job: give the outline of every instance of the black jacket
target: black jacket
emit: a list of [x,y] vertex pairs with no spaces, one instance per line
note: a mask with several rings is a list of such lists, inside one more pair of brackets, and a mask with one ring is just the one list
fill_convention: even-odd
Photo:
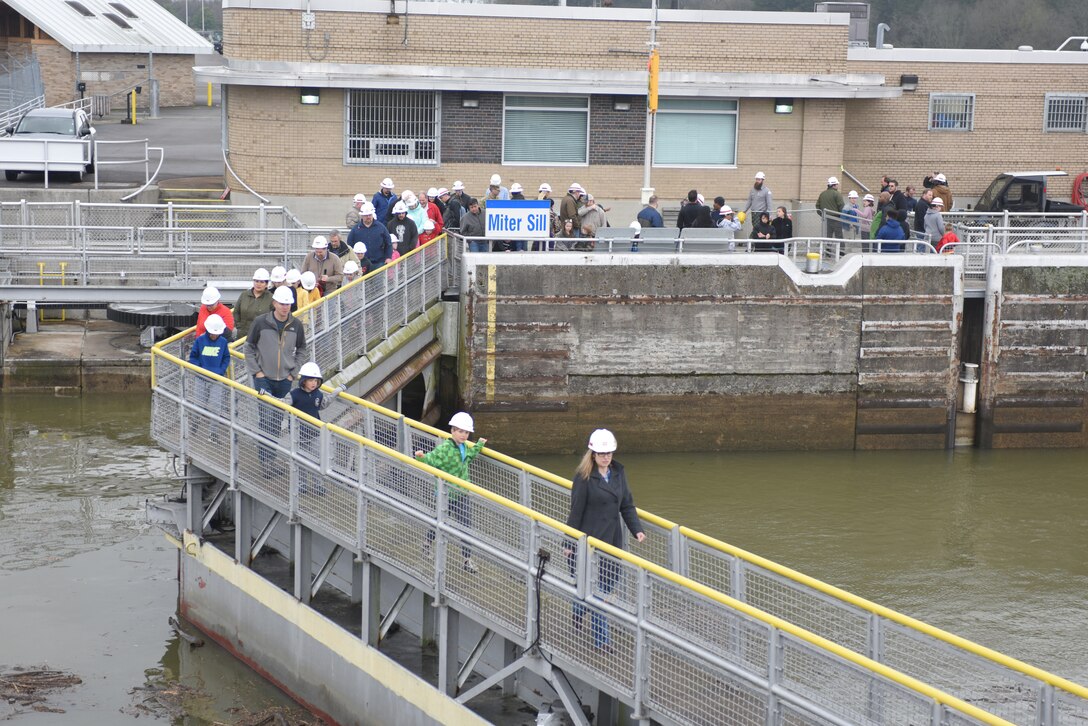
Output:
[[914,231],[921,233],[925,232],[924,225],[925,216],[931,204],[924,199],[919,199],[916,204],[914,210]]
[[394,215],[389,221],[387,227],[389,234],[397,236],[399,240],[397,247],[397,251],[402,255],[412,250],[417,246],[418,238],[418,230],[414,221],[406,215],[403,221]]
[[623,465],[613,459],[610,468],[610,477],[606,483],[594,465],[588,480],[576,475],[573,481],[571,496],[571,508],[566,524],[621,549],[624,541],[621,517],[631,534],[637,534],[643,531],[625,476]]
[[704,226],[698,223],[700,217],[705,214],[707,228],[714,226],[710,220],[710,212],[709,208],[697,202],[686,202],[678,214],[677,223],[677,227],[681,229],[689,227],[697,227]]

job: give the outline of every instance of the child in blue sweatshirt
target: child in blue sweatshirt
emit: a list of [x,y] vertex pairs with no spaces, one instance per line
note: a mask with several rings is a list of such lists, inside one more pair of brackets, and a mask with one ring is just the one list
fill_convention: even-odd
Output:
[[[318,365],[312,361],[304,364],[299,370],[299,385],[288,393],[283,400],[294,408],[320,420],[320,411],[329,406],[347,386],[341,385],[331,394],[321,390],[323,375]],[[299,451],[316,464],[320,459],[320,453],[317,446],[318,432],[310,423],[299,421]],[[325,495],[324,486],[313,476],[304,471],[301,476],[300,495],[308,492],[307,480],[312,480],[316,483],[315,490],[318,495]]]
[[[205,333],[196,338],[190,351],[189,362],[203,369],[224,377],[230,364],[230,355],[227,338],[224,334],[226,327],[225,321],[218,315],[212,314],[205,319]],[[200,376],[196,388],[198,402],[203,409],[204,415],[210,422],[208,429],[208,437],[214,444],[219,442],[219,425],[214,419],[224,408],[223,403],[226,385]]]

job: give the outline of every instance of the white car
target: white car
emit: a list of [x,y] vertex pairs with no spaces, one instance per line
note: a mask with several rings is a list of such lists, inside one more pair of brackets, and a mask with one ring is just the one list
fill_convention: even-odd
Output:
[[[18,140],[58,140],[63,139],[93,142],[95,130],[90,124],[89,116],[84,110],[68,108],[42,108],[28,111],[21,119],[17,126],[7,128],[8,138]],[[88,143],[84,168],[75,172],[81,181],[84,173],[94,173],[94,143]],[[5,163],[5,176],[8,181],[15,181],[20,171],[42,171],[40,163],[35,169],[13,169]]]

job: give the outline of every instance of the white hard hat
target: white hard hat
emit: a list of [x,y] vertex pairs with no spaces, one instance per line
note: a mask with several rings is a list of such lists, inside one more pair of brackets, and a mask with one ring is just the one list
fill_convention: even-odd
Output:
[[523,186],[519,183],[513,183],[509,189],[510,193],[523,193]]
[[851,190],[848,194],[847,196],[850,198],[854,199],[858,198],[858,194],[855,190]]
[[284,282],[286,277],[286,269],[281,266],[275,266],[270,273],[270,282]]
[[440,190],[434,187],[430,187],[427,191],[426,196],[432,198],[437,198],[440,194]]
[[390,238],[391,242],[395,245],[399,244],[400,241],[398,237],[394,234],[390,233]]
[[343,273],[346,275],[352,275],[358,273],[360,269],[358,264],[354,261],[347,261],[343,266]]
[[301,272],[297,269],[293,268],[287,272],[285,280],[288,284],[292,285],[301,281]]
[[407,202],[411,198],[415,196],[413,190],[407,189],[402,192],[400,196],[401,200]]
[[569,187],[567,191],[584,191],[583,187],[577,182],[572,182]]
[[328,247],[328,243],[327,238],[321,235],[317,235],[314,239],[312,243],[312,248],[317,249],[323,249]]
[[642,226],[638,221],[634,221],[630,223],[629,228],[632,229],[635,234],[639,234],[641,232]]
[[552,192],[551,186],[547,182],[543,182],[539,187],[538,192]]
[[756,173],[754,178],[757,180],[763,180],[766,178],[764,172],[760,171]]
[[393,181],[389,178],[384,178],[380,184],[381,188],[388,189],[393,189],[394,187]]
[[942,173],[938,173],[934,178],[935,181],[943,184],[947,182],[946,176]]
[[314,378],[323,379],[322,371],[316,362],[310,361],[302,365],[299,371],[300,378]]
[[363,204],[359,211],[360,215],[374,216],[376,214],[376,210],[373,204],[368,202]]
[[871,201],[875,202],[876,201],[875,197],[871,194],[868,193],[863,196],[863,201]]
[[474,422],[471,416],[465,412],[458,412],[449,420],[449,426],[458,428],[470,432],[474,432]]
[[201,305],[215,305],[221,298],[219,290],[215,287],[210,285],[204,289],[201,296]]
[[723,215],[733,214],[734,210],[728,205],[724,205],[719,212]]
[[697,202],[700,204],[705,204],[705,197],[701,194],[697,194]]
[[254,273],[252,277],[253,281],[263,281],[267,282],[270,280],[270,276],[268,270],[264,268],[258,268]]
[[834,176],[832,176],[828,178],[827,183],[829,186],[832,185],[839,185],[839,180]]
[[353,247],[353,252],[359,255],[366,255],[366,247],[364,243],[360,241],[356,243]]
[[940,197],[935,197],[931,203],[931,206],[943,206],[944,204],[943,199]]
[[497,174],[493,174],[490,179],[489,184],[493,186],[497,186],[501,185],[501,177]]
[[290,305],[294,303],[294,295],[291,289],[285,285],[276,289],[275,293],[273,295],[274,302]]
[[393,214],[398,214],[407,213],[407,207],[403,201],[398,201],[393,207]]
[[424,231],[429,231],[434,230],[435,226],[434,221],[429,218],[424,221],[423,226]]
[[419,206],[420,202],[419,198],[415,194],[411,194],[408,198],[404,200],[406,204],[409,209],[413,209]]
[[589,449],[596,453],[605,453],[614,452],[617,448],[617,442],[615,436],[608,429],[597,429],[590,436],[588,445]]
[[462,181],[456,180],[452,186],[452,191],[464,191],[464,185]]
[[316,275],[311,271],[302,272],[300,280],[301,285],[305,290],[310,291],[316,287],[317,283]]
[[354,196],[353,200],[355,203],[362,202],[366,202],[366,196],[360,193]]
[[440,197],[449,194],[449,190],[447,188],[443,187],[437,190],[437,196]]
[[207,332],[216,335],[220,335],[225,331],[226,327],[225,323],[222,318],[216,314],[212,314],[207,317],[205,321],[205,328]]

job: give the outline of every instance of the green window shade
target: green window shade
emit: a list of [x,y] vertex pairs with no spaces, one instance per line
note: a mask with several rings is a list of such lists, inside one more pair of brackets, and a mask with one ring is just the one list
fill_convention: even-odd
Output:
[[588,99],[584,97],[545,97],[507,96],[505,102],[503,163],[536,163],[587,164],[588,113]]
[[736,113],[690,113],[670,111],[656,114],[654,141],[654,163],[658,165],[701,166],[735,166],[737,119]]

